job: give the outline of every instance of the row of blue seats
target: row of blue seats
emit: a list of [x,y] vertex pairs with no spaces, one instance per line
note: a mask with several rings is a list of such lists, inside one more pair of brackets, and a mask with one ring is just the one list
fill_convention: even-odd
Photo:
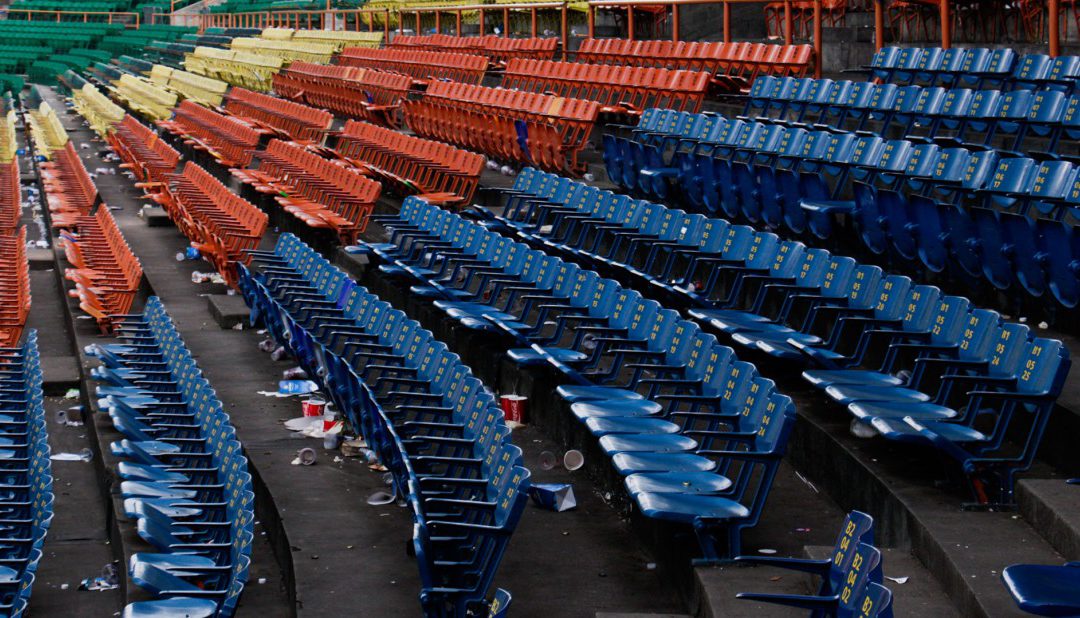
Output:
[[970,139],[975,147],[988,148],[996,144],[1014,154],[1028,151],[1028,137],[1042,138],[1040,157],[1046,159],[1062,158],[1057,152],[1061,139],[1074,140],[1080,133],[1080,94],[1022,89],[1009,91],[913,86],[841,80],[804,78],[778,78],[765,76],[754,81],[744,112],[746,118],[768,117],[786,125],[835,131],[850,130],[885,135],[895,134],[908,139],[949,145],[964,144]]
[[953,48],[949,49],[885,47],[875,53],[867,69],[873,77],[884,82],[905,84],[912,83],[989,87],[1073,90],[1080,79],[1080,56],[1052,56],[1041,54],[1018,55],[1012,48]]
[[18,617],[26,612],[42,553],[42,547],[53,517],[53,484],[42,388],[43,379],[38,350],[36,331],[29,330],[21,347],[0,349],[0,384],[4,393],[0,397],[0,497],[0,615]]
[[510,433],[496,399],[461,360],[412,319],[363,289],[292,234],[285,234],[270,252],[253,251],[251,267],[240,266],[240,287],[254,322],[259,320],[279,343],[287,347],[311,376],[315,376],[393,475],[395,492],[410,504],[414,517],[413,544],[423,586],[419,599],[425,615],[463,617],[483,610],[501,616],[509,605],[509,593],[500,589],[490,605],[485,599],[508,543],[526,504],[530,473],[521,463],[521,449],[511,443]]
[[120,344],[93,344],[85,350],[103,363],[90,373],[100,383],[96,388],[99,409],[106,411],[122,439],[111,444],[110,452],[120,460],[117,471],[122,480],[120,490],[126,516],[136,522],[138,535],[157,551],[133,553],[128,567],[131,581],[157,598],[129,603],[124,611],[125,618],[182,615],[192,618],[233,616],[249,575],[254,525],[254,494],[245,456],[229,416],[197,365],[159,299],[151,297],[140,315],[118,316]]
[[679,314],[592,272],[512,241],[462,217],[411,197],[398,214],[380,218],[391,234],[389,243],[363,244],[350,250],[371,255],[385,275],[409,277],[420,284],[410,289],[417,296],[436,298],[434,305],[466,326],[505,332],[529,348],[510,350],[507,356],[520,364],[552,363],[577,383],[557,389],[625,478],[627,491],[645,516],[693,526],[705,561],[739,553],[741,531],[758,522],[795,419],[794,404],[749,364],[736,359],[732,351]]
[[892,593],[884,584],[881,552],[874,546],[873,519],[865,513],[853,510],[845,517],[829,558],[822,559],[790,558],[767,556],[737,556],[734,560],[735,564],[785,569],[810,575],[818,580],[818,590],[812,595],[769,594],[765,593],[738,593],[737,598],[750,601],[770,603],[811,610],[813,616],[834,616],[838,618],[892,618]]
[[718,141],[705,141],[657,131],[637,131],[627,136],[605,135],[604,156],[610,178],[622,187],[663,198],[675,187],[689,204],[739,220],[785,229],[813,240],[857,236],[869,250],[936,274],[945,270],[963,280],[983,279],[1001,291],[1019,284],[1031,297],[1043,297],[1048,291],[1059,304],[1070,309],[1080,304],[1080,237],[1074,232],[1075,208],[1080,205],[1080,168],[1062,160],[1038,162],[1027,158],[1001,158],[995,151],[977,151],[846,133],[840,134],[711,116],[700,121],[711,122]]
[[[663,226],[645,229],[637,218],[621,216],[604,204],[628,198],[532,169],[520,175],[497,224],[522,238],[607,267],[613,267],[690,301],[690,315],[741,345],[779,359],[825,365],[826,371],[807,371],[806,379],[849,408],[856,419],[890,440],[931,445],[959,462],[968,474],[973,494],[981,501],[1012,502],[1013,476],[1030,465],[1070,366],[1068,351],[1059,341],[1034,337],[1026,325],[1003,322],[997,312],[972,308],[966,298],[942,295],[936,287],[914,285],[908,277],[887,274],[880,268],[793,241],[780,242],[777,236],[651,204]],[[884,347],[885,364],[872,370],[856,369]],[[1027,437],[1019,451],[1005,442],[1006,435]]]

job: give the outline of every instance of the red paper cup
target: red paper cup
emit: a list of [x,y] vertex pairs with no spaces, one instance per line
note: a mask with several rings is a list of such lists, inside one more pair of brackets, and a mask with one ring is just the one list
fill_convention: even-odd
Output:
[[333,411],[326,411],[323,417],[323,431],[326,432],[330,431],[334,425],[338,422],[337,413]]
[[326,402],[320,399],[310,399],[302,401],[302,411],[304,417],[312,417],[323,416],[326,406]]
[[527,397],[518,395],[504,395],[500,397],[500,403],[504,416],[505,420],[523,424],[525,423],[526,413],[525,415]]

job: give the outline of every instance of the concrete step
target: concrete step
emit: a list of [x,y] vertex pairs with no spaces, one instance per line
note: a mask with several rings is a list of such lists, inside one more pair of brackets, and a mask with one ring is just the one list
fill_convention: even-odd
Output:
[[1018,483],[1017,496],[1020,511],[1035,530],[1067,560],[1080,560],[1080,486],[1066,484],[1065,479],[1023,479]]
[[[882,552],[882,561],[885,580],[883,584],[893,592],[893,611],[896,616],[949,616],[958,611],[938,582],[919,560],[906,549],[880,548]],[[826,559],[833,555],[833,546],[812,546],[806,548],[807,558]]]
[[1004,567],[1017,562],[1059,563],[1065,560],[1019,513],[966,511],[961,509],[962,497],[934,484],[938,474],[933,453],[897,447],[878,439],[861,439],[851,436],[847,413],[834,409],[826,409],[815,393],[796,393],[801,416],[788,451],[795,465],[844,508],[862,510],[875,517],[877,542],[883,546],[908,547],[939,583],[963,616],[1020,616],[999,577]]

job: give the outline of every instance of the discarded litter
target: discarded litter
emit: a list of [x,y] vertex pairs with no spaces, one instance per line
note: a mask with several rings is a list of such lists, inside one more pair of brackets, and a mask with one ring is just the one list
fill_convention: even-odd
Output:
[[873,428],[865,423],[862,422],[855,418],[851,423],[850,428],[850,433],[857,438],[867,439],[872,438],[878,435],[878,432]]
[[293,465],[298,465],[309,466],[315,464],[317,459],[317,454],[312,448],[302,448],[297,453],[297,457],[290,463]]
[[909,580],[908,576],[899,577],[895,577],[885,576],[885,579],[889,580],[900,585],[905,584]]
[[64,394],[64,399],[79,399],[79,389],[70,389]]
[[769,555],[776,554],[777,550],[773,549],[763,548],[758,550],[758,553]]
[[83,426],[83,410],[82,406],[75,406],[65,410],[60,410],[56,412],[56,422],[61,425],[74,427]]
[[797,477],[801,481],[811,489],[815,493],[820,493],[817,487],[808,479],[803,475],[797,471],[795,473]]
[[85,448],[76,453],[66,452],[53,453],[50,457],[51,460],[58,461],[79,461],[88,462],[92,460],[93,456],[93,452],[88,448]]
[[277,361],[282,360],[287,357],[287,351],[284,346],[280,346],[271,351],[271,356],[272,360]]
[[555,483],[535,483],[530,486],[529,495],[538,506],[545,509],[560,512],[576,508],[576,498],[574,494],[572,485]]
[[312,393],[318,390],[318,384],[309,380],[279,380],[278,391],[257,391],[258,394],[270,397],[287,397]]
[[119,578],[116,565],[109,563],[104,566],[100,575],[96,577],[89,577],[81,581],[78,589],[86,591],[106,591],[118,588],[119,584]]
[[380,490],[377,490],[370,495],[367,499],[367,504],[374,506],[378,506],[390,504],[395,501],[395,497],[392,493]]
[[584,455],[579,451],[575,449],[570,449],[564,453],[561,463],[555,454],[550,451],[542,451],[539,456],[538,466],[543,470],[551,470],[561,465],[564,468],[569,471],[574,471],[580,469],[584,464]]
[[298,366],[282,371],[282,378],[285,380],[303,380],[308,378],[306,371]]
[[221,274],[214,272],[202,272],[196,271],[192,273],[192,279],[193,283],[199,284],[208,282],[216,284],[224,284],[225,281]]
[[196,247],[187,247],[185,250],[176,254],[176,260],[180,262],[188,260],[197,260],[202,256]]

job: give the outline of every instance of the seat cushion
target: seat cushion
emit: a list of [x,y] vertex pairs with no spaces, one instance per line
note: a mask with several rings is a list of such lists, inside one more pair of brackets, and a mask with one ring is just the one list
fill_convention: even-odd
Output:
[[732,481],[726,477],[712,472],[662,472],[658,473],[639,473],[628,476],[625,480],[626,488],[631,495],[645,492],[666,493],[706,494],[724,492],[732,486]]

